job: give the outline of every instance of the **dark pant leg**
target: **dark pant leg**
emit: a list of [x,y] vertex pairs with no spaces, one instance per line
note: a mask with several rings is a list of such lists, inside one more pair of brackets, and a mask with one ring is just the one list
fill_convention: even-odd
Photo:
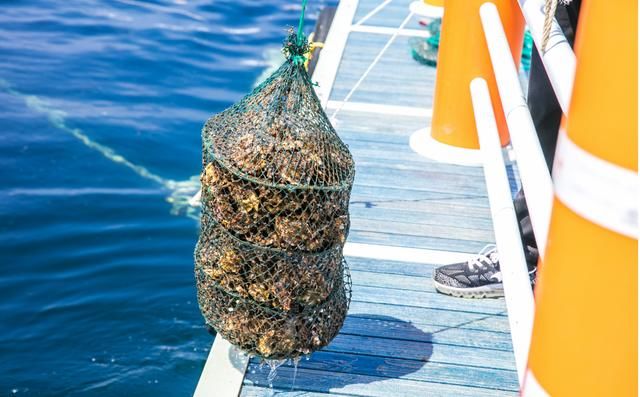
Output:
[[[551,171],[555,152],[562,112],[535,45],[532,52],[528,97],[528,104],[540,143],[549,171]],[[521,188],[514,200],[514,204],[521,234],[527,262],[530,268],[534,267],[537,262],[537,248],[524,194]],[[556,18],[568,41],[573,46],[580,5],[580,0],[574,0],[567,7],[559,6],[556,13]]]
[[514,200],[514,204],[518,225],[522,240],[523,247],[525,252],[525,259],[530,270],[536,267],[538,259],[538,252],[532,226],[530,219],[525,197],[522,189],[520,189],[517,194]]
[[[548,168],[551,171],[557,140],[559,127],[562,116],[562,112],[536,47],[534,46],[532,53],[532,59],[530,72],[528,96],[528,105]],[[579,11],[580,0],[575,0],[567,6],[559,6],[556,13],[556,18],[568,41],[573,46]]]

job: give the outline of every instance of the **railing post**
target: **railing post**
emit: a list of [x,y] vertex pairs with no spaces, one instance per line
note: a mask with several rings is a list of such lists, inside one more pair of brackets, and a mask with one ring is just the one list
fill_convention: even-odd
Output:
[[516,64],[512,63],[509,45],[500,22],[498,11],[493,3],[487,2],[480,9],[480,14],[494,72],[498,76],[497,85],[510,134],[513,150],[516,156],[523,189],[526,197],[535,238],[538,243],[538,251],[544,255],[553,198],[553,189],[552,182],[532,117],[527,106],[526,100],[519,81]]
[[490,99],[487,85],[483,78],[475,78],[470,85],[470,92],[475,114],[475,119],[482,153],[484,172],[494,227],[495,239],[500,258],[500,265],[505,295],[518,380],[521,385],[525,373],[533,319],[534,301],[523,246],[518,227],[518,223],[511,194],[505,165],[501,150],[495,117]]
[[[432,138],[441,143],[469,149],[478,149],[479,145],[474,121],[472,104],[469,95],[469,82],[479,76],[487,81],[489,88],[493,106],[497,119],[502,145],[507,144],[509,140],[507,128],[488,51],[485,43],[478,10],[485,0],[445,0],[445,10],[443,19],[438,59],[431,131]],[[510,44],[511,51],[515,62],[519,64],[522,49],[524,26],[524,22],[516,0],[493,0],[497,7]]]
[[551,222],[544,262],[539,271],[536,289],[536,307],[531,345],[523,396],[635,396],[638,392],[638,178],[638,101],[637,2],[583,0],[575,47],[577,61],[576,76],[565,132],[561,131],[556,152],[553,175],[555,191]]

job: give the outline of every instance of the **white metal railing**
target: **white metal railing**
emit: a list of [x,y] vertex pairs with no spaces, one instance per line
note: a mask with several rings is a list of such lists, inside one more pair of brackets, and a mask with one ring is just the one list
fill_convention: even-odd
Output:
[[[486,82],[478,78],[471,82],[470,89],[485,171],[485,176],[494,226],[496,243],[500,258],[503,282],[519,381],[523,386],[534,315],[534,302],[529,275],[503,158],[494,115]],[[522,186],[527,200],[529,215],[540,254],[544,258],[553,200],[553,185],[527,103],[518,78],[518,74],[497,8],[492,2],[481,5],[479,12],[490,57],[521,178]],[[552,33],[545,52],[540,51],[544,19],[543,0],[518,0],[537,47],[554,92],[566,116],[574,81],[576,58],[555,18],[552,22]]]
[[516,156],[524,192],[526,197],[533,228],[539,251],[544,255],[553,198],[553,191],[551,178],[537,135],[535,127],[519,82],[518,75],[496,6],[489,2],[480,6],[480,15],[485,36],[508,128],[510,132],[511,142]]
[[496,122],[486,80],[477,77],[469,84],[478,134],[494,228],[495,239],[500,257],[501,270],[505,296],[510,297],[506,301],[519,381],[521,385],[526,371],[526,361],[532,329],[534,304],[525,257],[510,189]]

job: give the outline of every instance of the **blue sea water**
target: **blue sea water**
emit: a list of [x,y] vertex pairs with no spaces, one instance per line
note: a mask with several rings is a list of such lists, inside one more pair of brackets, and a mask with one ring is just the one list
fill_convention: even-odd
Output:
[[[235,1],[170,0],[160,1],[117,0],[107,1],[71,0],[60,1],[0,0],[0,396],[187,396],[192,394],[212,341],[203,324],[196,301],[192,256],[199,225],[182,201],[198,189],[194,179],[201,167],[200,127],[207,118],[242,97],[272,60],[289,26],[297,24],[300,2],[283,0]],[[306,31],[311,30],[315,16],[329,0],[316,0],[309,3]]]

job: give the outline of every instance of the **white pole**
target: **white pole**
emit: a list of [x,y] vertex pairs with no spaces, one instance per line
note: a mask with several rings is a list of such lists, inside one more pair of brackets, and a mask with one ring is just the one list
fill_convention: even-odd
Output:
[[494,227],[496,243],[500,259],[500,268],[502,275],[517,371],[520,383],[522,386],[526,369],[534,312],[533,295],[524,252],[510,190],[496,123],[486,80],[477,77],[470,84],[471,95],[483,162],[486,182]]
[[553,200],[553,189],[552,182],[528,107],[520,85],[517,72],[496,6],[492,3],[484,3],[480,8],[480,14],[493,68],[513,147],[515,152],[529,211],[533,229],[540,254],[544,257]]
[[576,58],[574,53],[555,18],[553,20],[549,40],[547,44],[546,51],[542,53],[542,43],[543,29],[545,17],[544,12],[544,0],[519,0],[520,7],[533,38],[558,101],[565,115],[567,115],[574,81],[576,64]]

